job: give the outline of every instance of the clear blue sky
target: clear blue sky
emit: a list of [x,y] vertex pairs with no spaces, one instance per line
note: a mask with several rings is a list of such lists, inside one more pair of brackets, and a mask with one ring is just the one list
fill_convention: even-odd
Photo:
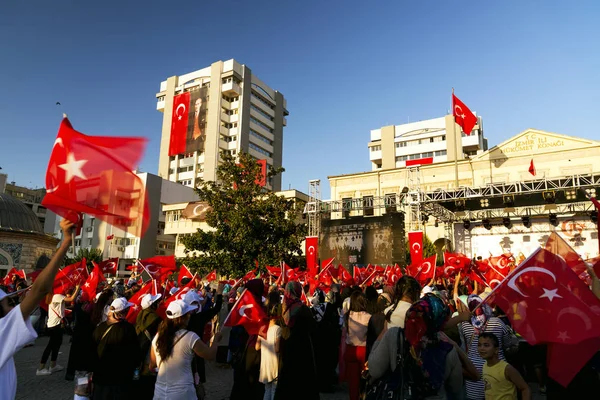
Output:
[[443,116],[449,108],[451,88],[455,86],[458,97],[485,118],[485,131],[491,147],[530,127],[599,141],[598,118],[600,107],[600,2],[596,1],[340,1],[249,0],[241,1],[126,1],[36,0],[3,2],[0,11],[0,166],[10,179],[27,186],[43,186],[48,157],[63,112],[67,112],[75,128],[89,134],[146,136],[150,140],[141,168],[156,174],[162,116],[156,109],[156,93],[162,80],[207,66],[214,61],[233,58],[249,66],[264,82],[286,95],[290,114],[284,134],[284,189],[290,185],[306,193],[309,179],[321,179],[324,184],[323,199],[330,198],[327,176],[369,170],[368,151],[369,131],[382,126]]

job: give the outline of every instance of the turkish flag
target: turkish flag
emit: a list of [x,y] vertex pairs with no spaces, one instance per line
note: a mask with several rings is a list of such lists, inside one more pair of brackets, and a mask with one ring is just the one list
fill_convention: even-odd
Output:
[[23,279],[27,278],[26,277],[24,270],[19,271],[14,266],[7,274],[4,279],[4,284],[5,286],[9,286],[12,282],[12,278],[13,276],[17,276]]
[[252,270],[247,273],[246,273],[242,279],[245,281],[248,281],[256,278],[255,270]]
[[483,274],[484,277],[486,282],[486,285],[493,289],[503,281],[506,277],[506,276],[500,273],[497,269],[492,266],[489,266],[487,270]]
[[138,264],[144,267],[143,268],[151,277],[153,279],[160,281],[165,277],[171,273],[177,271],[175,259],[174,254],[169,256],[156,256],[146,259],[142,260],[138,260]]
[[205,281],[210,282],[215,281],[217,278],[216,270],[214,270],[208,274],[204,279]]
[[150,218],[148,202],[143,181],[132,172],[141,159],[147,142],[146,138],[88,136],[74,130],[68,119],[63,118],[51,154],[46,175],[46,194],[41,204],[57,214],[75,223],[79,222],[73,215],[79,213],[89,214],[118,228],[140,237],[144,234]]
[[182,266],[180,267],[177,279],[177,280],[180,286],[181,284],[181,280],[184,278],[193,278],[193,276],[192,274],[186,266],[182,264]]
[[547,357],[548,375],[562,386],[567,387],[574,377],[597,352],[600,351],[600,338],[591,338],[573,345],[558,343],[552,343],[548,344]]
[[100,263],[99,266],[103,274],[109,274],[116,275],[118,270],[119,258],[111,258],[106,260],[105,260]]
[[353,279],[351,274],[349,272],[343,265],[339,264],[336,268],[330,268],[331,273],[332,271],[332,277],[333,275],[333,271],[336,270],[337,275],[333,276],[337,279],[341,281],[347,285],[351,283],[352,283]]
[[531,175],[535,176],[536,174],[536,168],[535,168],[533,159],[531,159],[529,168],[528,170]]
[[575,344],[591,338],[600,336],[600,301],[567,265],[557,255],[540,248],[521,264],[486,298],[486,302],[495,303],[503,309],[517,332],[530,344],[550,343]]
[[188,127],[188,120],[191,97],[190,92],[184,92],[173,97],[173,107],[171,129],[170,135],[169,156],[185,153]]
[[582,258],[560,235],[555,232],[552,232],[546,242],[545,249],[553,253],[558,256],[578,275],[587,272],[587,263]]
[[511,257],[504,254],[498,256],[491,256],[486,260],[487,264],[495,268],[502,275],[506,276],[510,273],[510,269]]
[[233,307],[223,323],[223,326],[236,326],[240,325],[244,327],[247,332],[251,335],[258,334],[266,338],[266,333],[269,321],[267,316],[261,305],[257,302],[252,294],[246,289],[245,289],[240,297]]
[[135,325],[137,316],[141,310],[141,299],[145,294],[149,294],[152,290],[154,285],[154,281],[150,280],[139,289],[128,301],[135,305],[131,306],[126,317],[127,322]]
[[417,268],[415,272],[415,279],[422,283],[426,283],[430,281],[430,280],[434,278],[436,265],[437,255],[432,256],[427,258],[423,260]]
[[53,294],[63,293],[68,289],[84,282],[85,282],[88,277],[86,258],[85,258],[78,262],[67,266],[58,272],[53,283]]
[[82,287],[82,291],[86,294],[88,301],[93,301],[96,295],[97,287],[99,283],[105,280],[102,270],[96,262],[92,262],[93,266],[94,266],[86,281]]
[[411,265],[420,265],[423,258],[423,231],[414,231],[408,233],[409,246],[411,258]]
[[269,274],[275,277],[279,277],[281,274],[281,267],[273,266],[268,266],[264,267],[266,268]]
[[453,276],[459,272],[466,271],[471,264],[471,259],[465,255],[457,253],[444,252],[444,276],[448,278]]
[[307,236],[305,240],[306,267],[310,277],[313,278],[318,274],[318,236]]
[[474,127],[477,123],[477,118],[465,104],[452,93],[453,113],[454,117],[457,124],[461,127],[465,134],[470,135]]
[[290,270],[289,266],[284,262],[282,262],[281,271],[281,273],[279,277],[276,281],[275,283],[278,285],[283,287],[289,280],[289,276]]

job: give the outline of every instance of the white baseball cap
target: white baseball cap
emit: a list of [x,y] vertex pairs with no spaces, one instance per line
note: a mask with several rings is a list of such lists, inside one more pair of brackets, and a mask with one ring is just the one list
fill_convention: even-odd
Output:
[[141,301],[141,305],[142,309],[146,309],[151,306],[151,305],[162,297],[162,294],[159,293],[155,295],[149,293],[142,296]]
[[111,304],[111,310],[116,312],[120,312],[134,305],[134,303],[128,302],[127,299],[123,297],[119,297],[114,300]]
[[190,290],[190,291],[186,293],[183,297],[183,301],[188,304],[190,305],[195,302],[199,303],[203,301],[204,299],[198,292],[194,290]]
[[167,318],[172,319],[178,318],[185,315],[191,311],[197,310],[195,309],[199,308],[195,305],[188,305],[185,301],[181,300],[175,300],[168,305],[166,312]]

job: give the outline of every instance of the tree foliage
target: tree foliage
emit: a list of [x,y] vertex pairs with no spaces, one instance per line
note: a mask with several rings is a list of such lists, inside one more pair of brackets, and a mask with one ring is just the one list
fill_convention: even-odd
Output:
[[[197,268],[201,274],[216,269],[218,273],[235,277],[241,276],[255,266],[257,260],[261,267],[265,265],[278,265],[280,261],[292,262],[293,258],[301,254],[301,243],[306,234],[306,225],[297,223],[297,218],[302,211],[301,207],[296,207],[294,201],[267,191],[256,183],[261,178],[261,167],[252,156],[240,152],[237,159],[226,153],[221,154],[223,161],[217,171],[217,181],[203,181],[197,191],[201,201],[207,202],[211,209],[207,214],[206,221],[211,230],[199,230],[196,234],[182,238],[189,258],[182,261],[189,267]],[[284,168],[273,168],[267,172],[267,180],[274,176],[283,172]]]
[[93,268],[92,262],[100,263],[102,260],[102,251],[98,249],[94,248],[89,249],[85,248],[80,248],[77,253],[72,259],[68,259],[65,261],[65,265],[69,265],[74,263],[79,262],[84,258],[86,259],[86,263],[89,271]]
[[[429,257],[437,253],[437,250],[435,246],[428,237],[427,235],[423,235],[423,258]],[[407,238],[405,247],[406,249],[406,259],[407,265],[411,265],[411,255],[409,242]],[[438,253],[438,259],[436,264],[440,264],[440,258]]]

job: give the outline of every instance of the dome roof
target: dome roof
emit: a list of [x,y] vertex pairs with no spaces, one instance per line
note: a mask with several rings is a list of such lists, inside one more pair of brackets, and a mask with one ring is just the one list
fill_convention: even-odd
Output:
[[43,228],[35,213],[25,204],[12,196],[5,193],[0,195],[0,231],[15,231],[19,232],[44,233]]

